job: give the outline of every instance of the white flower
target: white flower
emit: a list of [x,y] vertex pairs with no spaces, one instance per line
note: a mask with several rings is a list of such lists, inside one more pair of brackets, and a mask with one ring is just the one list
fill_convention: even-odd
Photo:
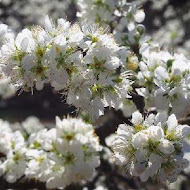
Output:
[[27,168],[26,169],[25,174],[27,178],[36,178],[40,177],[44,170],[47,169],[48,166],[47,153],[41,150],[32,149],[30,150],[31,149],[27,150],[26,154],[27,158],[31,159],[30,160],[27,164]]
[[50,130],[48,131],[45,127],[45,129],[40,130],[36,133],[32,133],[29,138],[29,141],[28,139],[31,148],[38,149],[45,149],[43,150],[49,151],[53,149],[53,144],[52,144],[56,137],[56,132],[55,128],[53,128]]

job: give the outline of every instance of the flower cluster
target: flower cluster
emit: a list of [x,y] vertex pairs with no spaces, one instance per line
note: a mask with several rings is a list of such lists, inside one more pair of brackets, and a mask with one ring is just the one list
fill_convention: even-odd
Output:
[[58,91],[67,91],[67,103],[72,104],[78,108],[85,110],[94,118],[96,118],[104,113],[104,107],[118,107],[122,99],[127,98],[131,83],[128,77],[128,73],[125,71],[122,72],[120,68],[122,67],[123,63],[120,58],[120,49],[111,35],[94,25],[89,26],[85,25],[81,27],[77,24],[72,25],[64,19],[58,19],[57,26],[53,25],[48,16],[45,19],[45,28],[37,27],[32,28],[31,30],[27,29],[22,30],[15,38],[11,38],[8,42],[3,45],[1,49],[1,68],[5,75],[17,88],[21,88],[24,90],[33,90],[34,87],[39,90],[43,89],[44,83],[49,83]]
[[148,178],[153,178],[159,181],[166,181],[173,182],[177,180],[178,176],[188,165],[188,160],[185,159],[183,149],[184,139],[190,132],[190,127],[187,125],[179,125],[177,120],[174,114],[167,117],[167,115],[163,112],[158,113],[157,115],[151,114],[144,119],[141,113],[137,111],[133,113],[131,123],[132,121],[132,126],[124,124],[119,125],[117,132],[117,137],[112,144],[115,160],[118,165],[125,166],[132,176],[139,176],[142,182],[148,181]]
[[142,56],[142,60],[139,64],[139,71],[137,75],[138,83],[142,88],[135,89],[139,95],[143,96],[146,101],[146,107],[155,106],[159,110],[165,110],[175,114],[178,118],[189,112],[189,106],[190,90],[189,86],[190,74],[190,60],[180,54],[176,54],[172,55],[165,51],[160,51],[158,46],[156,44],[152,45],[147,44],[143,44],[140,50]]
[[24,176],[29,179],[34,179],[46,183],[47,189],[63,188],[73,183],[81,183],[91,179],[93,176],[95,168],[99,166],[99,159],[98,152],[102,149],[99,144],[97,136],[95,136],[94,131],[91,125],[85,123],[80,119],[69,118],[61,120],[57,117],[56,120],[56,128],[48,130],[40,123],[38,119],[31,117],[19,125],[19,124],[12,126],[7,122],[1,121],[0,126],[0,176],[3,176],[9,183],[13,183]]
[[82,20],[88,18],[88,20],[92,22],[93,23],[97,23],[102,26],[107,27],[109,27],[112,31],[119,43],[121,43],[128,47],[132,46],[134,44],[140,40],[141,36],[144,32],[144,27],[139,23],[142,23],[145,17],[145,14],[143,10],[139,8],[141,4],[138,1],[128,2],[125,0],[120,0],[116,1],[112,0],[78,0],[77,3],[79,10],[76,15]]
[[77,14],[78,17],[87,18],[94,23],[97,23],[101,25],[107,26],[111,25],[114,29],[116,31],[123,31],[125,27],[126,28],[130,31],[134,29],[135,27],[135,23],[140,23],[144,20],[145,16],[144,12],[143,10],[138,8],[139,6],[137,1],[133,2],[130,3],[125,0],[120,0],[116,1],[112,0],[92,0],[94,1],[86,0],[78,0],[77,3],[79,10]]
[[[104,113],[105,107],[111,107],[117,110],[122,110],[124,116],[129,118],[132,114],[131,125],[123,124],[119,125],[117,133],[105,139],[107,146],[113,148],[115,163],[121,166],[125,166],[132,176],[137,176],[144,182],[151,178],[160,181],[175,182],[179,175],[184,169],[189,170],[188,166],[190,150],[186,137],[190,134],[190,126],[178,124],[177,119],[190,113],[190,60],[181,54],[172,54],[166,51],[161,51],[157,44],[150,43],[149,39],[145,34],[145,29],[142,23],[145,17],[141,4],[148,2],[148,0],[136,0],[132,1],[122,0],[77,0],[76,4],[78,8],[77,17],[85,21],[81,24],[72,24],[64,19],[59,19],[55,23],[46,15],[43,27],[39,26],[24,29],[16,35],[6,24],[0,24],[0,95],[4,98],[10,97],[17,89],[24,91],[42,90],[46,84],[50,84],[54,90],[63,94],[67,104],[74,105],[86,119],[93,122]],[[45,183],[48,189],[63,189],[73,183],[83,183],[93,178],[96,169],[100,163],[99,153],[102,149],[91,125],[86,123],[81,119],[68,118],[62,120],[56,117],[56,127],[49,129],[45,128],[37,118],[29,117],[26,121],[12,125],[7,122],[0,120],[0,176],[10,183],[14,183],[24,176],[28,179],[33,179]],[[185,35],[184,31],[173,32],[173,22],[166,24],[166,29],[158,32],[154,39],[158,39],[163,32],[167,36],[169,47],[179,43]],[[111,150],[104,146],[102,160],[108,160],[109,164],[114,164],[110,158]],[[158,114],[150,114],[145,117],[136,108],[144,112],[155,106]],[[162,0],[154,8],[158,10],[165,6],[168,0]],[[140,96],[144,97],[145,107],[138,104],[136,98]],[[96,184],[96,189],[108,189],[102,184]],[[72,1],[65,0],[65,5],[69,6]],[[181,22],[177,22],[176,28],[181,28]]]
[[91,125],[85,124],[82,120],[78,119],[72,119],[70,118],[61,120],[58,118],[56,118],[56,128],[51,129],[48,131],[45,129],[35,134],[32,134],[29,139],[29,149],[26,155],[29,161],[27,165],[26,174],[25,172],[27,178],[34,178],[43,182],[46,182],[47,188],[63,188],[68,185],[72,183],[78,183],[93,177],[94,168],[96,168],[99,164],[99,158],[97,153],[101,150],[98,139],[95,135]]
[[0,120],[0,176],[2,176],[3,175],[7,182],[12,183],[16,182],[16,181],[22,177],[25,171],[26,166],[26,162],[25,155],[27,148],[27,144],[21,131],[19,130],[14,131],[14,126],[13,129],[9,123],[2,120]]

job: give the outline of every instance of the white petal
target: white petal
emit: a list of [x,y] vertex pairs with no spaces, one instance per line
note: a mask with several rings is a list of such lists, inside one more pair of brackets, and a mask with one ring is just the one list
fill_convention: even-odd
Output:
[[54,30],[53,27],[48,15],[45,17],[45,18],[44,22],[46,31],[50,32],[51,34]]
[[165,68],[164,68],[160,66],[156,68],[155,73],[155,77],[160,80],[164,80],[169,78],[169,75]]
[[132,116],[132,123],[135,124],[141,124],[143,120],[142,114],[138,111],[137,111],[133,113]]
[[178,122],[175,115],[173,114],[171,115],[170,115],[167,121],[168,130],[175,130],[178,124]]

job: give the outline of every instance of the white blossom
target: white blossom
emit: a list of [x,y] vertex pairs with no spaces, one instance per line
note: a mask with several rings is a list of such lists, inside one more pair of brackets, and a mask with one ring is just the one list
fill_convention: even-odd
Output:
[[51,129],[49,130],[43,129],[35,134],[32,134],[29,139],[30,145],[26,155],[29,160],[25,173],[27,178],[34,178],[42,182],[46,182],[46,186],[50,189],[59,188],[63,188],[67,186],[72,183],[76,183],[88,180],[93,177],[94,169],[99,166],[99,159],[98,152],[102,149],[98,142],[98,138],[94,136],[94,132],[92,126],[88,124],[86,124],[80,119],[69,118],[61,120],[57,116],[56,121],[56,128]]
[[0,162],[0,174],[8,183],[14,183],[22,177],[24,176],[28,179],[34,179],[46,183],[47,189],[53,189],[58,188],[62,189],[71,184],[72,183],[82,183],[93,178],[96,166],[97,168],[100,163],[99,153],[102,149],[99,143],[98,138],[95,134],[92,125],[84,123],[82,119],[72,118],[67,118],[62,120],[57,117],[56,120],[56,126],[48,130],[41,124],[37,118],[33,117],[29,117],[28,119],[20,124],[16,124],[21,126],[16,129],[13,128],[16,126],[4,121],[0,121],[0,155],[1,153]]
[[120,58],[120,48],[111,34],[105,31],[94,24],[85,23],[81,26],[78,24],[71,25],[68,21],[61,19],[57,19],[57,25],[52,22],[50,18],[46,15],[44,22],[44,29],[38,26],[31,29],[24,29],[14,38],[2,46],[1,51],[1,66],[3,73],[9,82],[14,85],[17,89],[21,89],[27,91],[33,91],[33,89],[42,90],[45,84],[48,83],[58,91],[63,91],[67,94],[66,102],[73,105],[77,108],[88,112],[92,120],[94,120],[105,113],[104,112],[105,107],[112,107],[118,109],[122,101],[129,97],[129,93],[132,83],[129,79],[131,75],[125,70],[121,70],[121,67],[124,68],[122,60]]
[[169,110],[177,116],[178,118],[187,115],[189,112],[189,87],[187,83],[189,76],[190,62],[187,58],[182,55],[176,54],[172,55],[167,52],[159,50],[159,48],[156,44],[152,45],[145,44],[141,46],[140,52],[142,56],[142,60],[139,64],[139,68],[140,70],[137,74],[138,84],[142,87],[137,89],[136,88],[137,93],[145,98],[146,108],[151,107],[155,107],[161,111]]
[[184,157],[183,146],[185,143],[184,139],[189,133],[190,127],[186,125],[179,125],[177,120],[174,114],[166,118],[166,113],[159,113],[156,115],[151,114],[144,119],[141,113],[140,114],[138,111],[133,113],[131,123],[132,121],[132,126],[125,124],[119,125],[117,132],[117,138],[113,141],[112,146],[114,153],[115,162],[119,165],[124,166],[129,170],[131,175],[140,177],[141,181],[145,182],[150,178],[157,178],[158,181],[167,181],[172,182],[176,181],[178,176],[188,165],[188,161]]

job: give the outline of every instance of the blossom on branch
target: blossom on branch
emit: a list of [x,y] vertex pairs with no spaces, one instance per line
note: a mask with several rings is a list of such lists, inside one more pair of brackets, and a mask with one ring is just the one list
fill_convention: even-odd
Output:
[[117,132],[117,137],[112,144],[112,148],[114,152],[115,163],[121,166],[125,166],[132,176],[136,176],[140,177],[141,181],[145,182],[150,178],[156,179],[159,181],[164,181],[173,182],[177,180],[178,176],[189,164],[188,160],[184,159],[184,153],[183,146],[184,142],[186,136],[190,134],[190,127],[187,125],[180,125],[177,120],[174,114],[173,114],[168,117],[166,113],[162,112],[158,113],[157,115],[151,114],[144,119],[141,113],[137,111],[133,113],[131,123],[132,121],[132,126],[125,124],[119,125]]

